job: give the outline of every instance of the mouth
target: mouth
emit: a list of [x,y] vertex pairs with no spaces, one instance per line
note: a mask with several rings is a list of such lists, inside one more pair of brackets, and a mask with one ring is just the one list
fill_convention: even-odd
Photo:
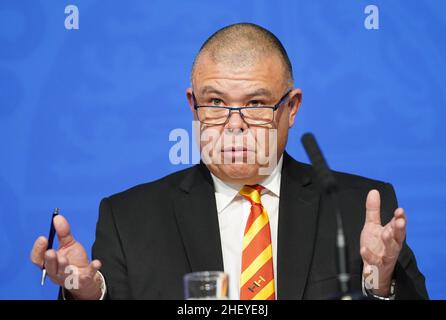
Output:
[[236,164],[247,163],[251,156],[255,156],[251,148],[242,146],[229,146],[231,147],[227,147],[223,148],[221,153],[226,164],[231,164],[238,163]]
[[230,146],[222,149],[222,152],[244,152],[253,151],[248,148],[243,146]]

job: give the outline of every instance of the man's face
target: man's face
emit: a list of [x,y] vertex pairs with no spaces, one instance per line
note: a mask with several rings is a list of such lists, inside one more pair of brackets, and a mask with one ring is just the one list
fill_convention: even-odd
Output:
[[[292,127],[301,99],[301,89],[294,89],[288,95],[285,102],[274,112],[274,121],[264,125],[252,125],[245,122],[238,111],[234,111],[226,123],[219,125],[208,125],[200,123],[200,153],[209,160],[205,162],[212,173],[225,182],[239,184],[252,184],[259,183],[266,178],[260,169],[265,167],[274,168],[284,151],[288,135],[288,130]],[[192,81],[193,87],[186,90],[189,104],[196,120],[197,116],[194,109],[194,94],[197,105],[216,106],[274,106],[290,88],[286,78],[282,62],[277,55],[272,55],[252,65],[235,68],[223,63],[216,63],[204,53],[197,61]],[[265,155],[269,161],[265,163]]]

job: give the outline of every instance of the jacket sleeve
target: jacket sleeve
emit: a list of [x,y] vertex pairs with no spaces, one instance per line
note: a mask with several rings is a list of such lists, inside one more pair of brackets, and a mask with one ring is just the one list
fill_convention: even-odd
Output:
[[101,202],[99,210],[99,217],[96,229],[96,238],[92,250],[92,255],[93,259],[98,259],[102,262],[101,272],[105,278],[107,294],[106,292],[106,299],[132,299],[131,293],[128,281],[125,255],[111,205],[109,198],[104,198]]

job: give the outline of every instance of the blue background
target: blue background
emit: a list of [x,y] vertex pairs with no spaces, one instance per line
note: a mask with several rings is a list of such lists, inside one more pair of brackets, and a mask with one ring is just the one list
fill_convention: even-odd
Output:
[[[446,25],[444,17],[446,1],[363,1],[359,0],[327,1],[152,1],[36,1],[0,0],[0,298],[54,299],[58,289],[49,282],[43,288],[39,285],[40,271],[29,262],[29,252],[36,236],[47,233],[51,211],[58,205],[70,221],[76,237],[89,249],[93,242],[98,205],[101,198],[140,183],[152,180],[185,167],[170,165],[168,154],[173,143],[168,140],[171,129],[184,128],[191,132],[191,116],[185,97],[192,60],[203,41],[217,29],[234,22],[254,22],[268,28],[282,40],[294,65],[296,85],[303,89],[304,97],[295,128],[291,131],[288,151],[298,159],[308,161],[298,140],[303,132],[312,131],[316,134],[332,168],[391,182],[395,187],[400,203],[408,212],[408,242],[415,252],[432,298],[446,298],[446,282],[443,277],[446,263],[446,187],[445,117]],[[380,8],[380,30],[364,29],[364,7],[374,3]],[[64,9],[67,4],[76,4],[80,10],[79,30],[66,30]]]

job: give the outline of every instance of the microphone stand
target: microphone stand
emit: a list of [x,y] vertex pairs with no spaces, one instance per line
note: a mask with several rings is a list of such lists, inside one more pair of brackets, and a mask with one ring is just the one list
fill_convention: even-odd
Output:
[[339,291],[339,295],[336,295],[335,299],[344,300],[352,300],[363,299],[367,298],[361,294],[352,292],[350,285],[350,275],[348,269],[348,264],[347,245],[343,225],[343,221],[337,194],[338,192],[338,186],[336,181],[323,156],[314,136],[310,133],[307,133],[302,136],[302,143],[306,151],[315,171],[317,180],[318,180],[322,190],[328,197],[331,202],[335,214],[336,222],[336,251]]
[[336,238],[337,262],[338,276],[338,281],[340,292],[339,300],[353,300],[353,296],[350,289],[350,275],[348,271],[348,265],[347,246],[344,232],[343,225],[342,217],[340,209],[336,192],[329,192],[328,195],[332,203],[336,218],[336,225],[337,229]]

